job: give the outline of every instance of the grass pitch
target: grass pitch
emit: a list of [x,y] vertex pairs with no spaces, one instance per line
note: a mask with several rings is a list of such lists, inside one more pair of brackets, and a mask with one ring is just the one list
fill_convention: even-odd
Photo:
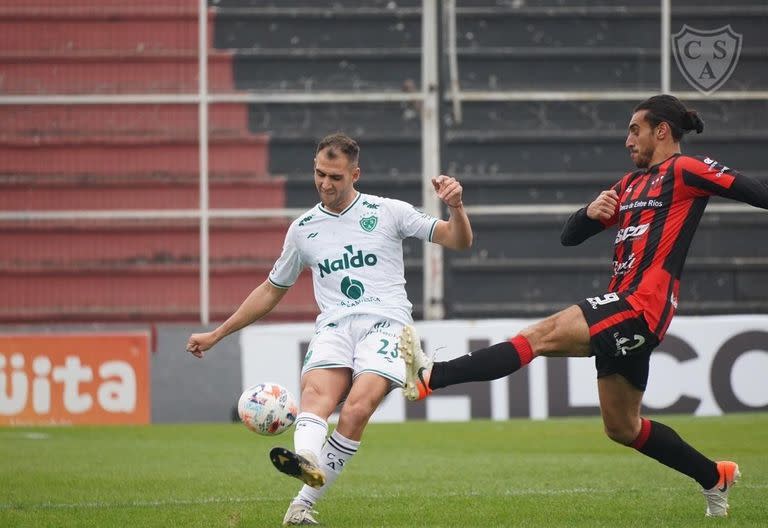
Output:
[[[731,518],[704,519],[705,503],[695,482],[629,449],[614,444],[604,437],[598,418],[534,421],[442,423],[372,424],[366,432],[360,451],[318,507],[321,524],[331,527],[556,527],[768,527],[768,414],[747,414],[713,418],[659,417],[710,457],[737,460],[744,476],[731,494]],[[278,474],[268,461],[268,450],[275,445],[292,446],[292,432],[273,438],[258,437],[238,424],[131,427],[0,428],[0,526],[189,527],[279,527],[284,513],[300,482]]]

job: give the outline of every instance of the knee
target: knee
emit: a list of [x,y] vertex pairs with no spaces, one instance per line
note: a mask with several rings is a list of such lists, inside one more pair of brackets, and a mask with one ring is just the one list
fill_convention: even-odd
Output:
[[364,400],[359,400],[353,401],[347,400],[341,410],[340,417],[340,421],[356,427],[365,426],[376,408],[376,406],[369,402]]
[[338,398],[333,394],[323,390],[318,385],[309,383],[302,388],[300,406],[302,411],[310,412],[322,417],[327,418],[339,402]]
[[639,422],[636,427],[632,422],[612,422],[604,421],[604,432],[611,440],[620,444],[628,446],[636,439],[639,433]]
[[542,355],[546,356],[557,349],[554,332],[555,327],[548,318],[522,330],[520,334],[528,340],[534,357]]
[[322,398],[323,393],[318,386],[312,383],[307,383],[302,387],[301,396],[302,401],[315,401]]

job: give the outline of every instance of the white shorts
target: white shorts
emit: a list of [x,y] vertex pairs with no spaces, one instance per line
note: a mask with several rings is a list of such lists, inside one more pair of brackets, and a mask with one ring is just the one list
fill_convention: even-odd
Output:
[[398,353],[397,344],[404,325],[396,321],[381,316],[364,314],[349,316],[318,329],[309,344],[302,369],[302,375],[311,370],[323,368],[348,368],[352,370],[353,379],[363,373],[373,373],[391,381],[393,388],[403,386],[405,381],[405,363]]

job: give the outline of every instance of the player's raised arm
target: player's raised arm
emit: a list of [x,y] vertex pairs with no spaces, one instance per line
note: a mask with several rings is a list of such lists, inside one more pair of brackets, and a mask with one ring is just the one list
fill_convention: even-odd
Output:
[[567,221],[561,234],[561,244],[567,246],[578,245],[590,237],[600,232],[615,221],[618,210],[619,197],[617,191],[613,188],[602,192],[591,203],[572,214]]
[[444,175],[431,179],[434,189],[441,201],[448,206],[450,216],[448,221],[441,220],[437,222],[433,236],[431,241],[451,249],[467,249],[472,246],[473,236],[471,225],[462,202],[463,190],[461,185],[455,178]]
[[253,290],[234,313],[223,323],[211,332],[191,334],[185,349],[197,357],[202,358],[205,352],[226,336],[241,329],[267,315],[280,301],[288,290],[274,286],[268,279]]
[[717,161],[707,157],[691,157],[685,156],[679,163],[685,190],[693,196],[704,196],[713,194],[745,203],[759,208],[768,209],[768,184],[743,174]]

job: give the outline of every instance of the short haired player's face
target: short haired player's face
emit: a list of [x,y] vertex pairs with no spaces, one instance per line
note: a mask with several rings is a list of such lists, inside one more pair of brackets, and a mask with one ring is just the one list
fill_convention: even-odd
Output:
[[641,110],[634,113],[630,121],[628,128],[628,135],[625,144],[629,151],[632,160],[638,168],[648,168],[653,157],[657,145],[656,136],[656,128],[651,127],[651,125],[645,118],[646,110]]
[[354,185],[359,178],[360,170],[357,164],[351,163],[347,156],[340,153],[332,158],[327,157],[328,148],[318,152],[315,159],[314,176],[315,185],[324,207],[334,212],[340,212],[350,204],[355,195]]

